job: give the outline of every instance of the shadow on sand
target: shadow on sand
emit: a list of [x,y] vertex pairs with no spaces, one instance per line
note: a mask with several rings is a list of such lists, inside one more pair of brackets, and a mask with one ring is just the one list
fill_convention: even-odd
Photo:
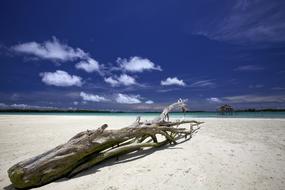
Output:
[[174,145],[172,144],[168,144],[164,146],[157,148],[152,148],[141,150],[131,153],[119,156],[118,158],[111,158],[97,165],[93,166],[93,167],[81,172],[78,174],[70,178],[63,178],[56,181],[54,182],[59,182],[68,180],[74,178],[81,177],[87,175],[92,174],[96,172],[99,172],[101,168],[108,167],[114,165],[131,162],[145,157],[154,153],[155,152],[161,151],[165,149],[183,149],[175,146],[177,145],[190,140],[190,138],[188,138],[181,141]]

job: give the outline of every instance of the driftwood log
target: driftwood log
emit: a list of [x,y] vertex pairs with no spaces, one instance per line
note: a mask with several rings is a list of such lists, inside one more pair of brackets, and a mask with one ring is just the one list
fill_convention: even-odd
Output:
[[[88,130],[77,134],[66,143],[58,146],[53,149],[32,158],[23,161],[16,164],[9,169],[8,172],[9,177],[14,187],[19,188],[28,188],[41,186],[62,177],[70,177],[109,158],[136,151],[146,147],[159,147],[169,143],[176,144],[176,139],[182,136],[187,138],[187,136],[191,138],[193,132],[199,128],[192,128],[199,125],[204,122],[199,122],[191,120],[178,120],[173,122],[169,121],[169,112],[178,108],[184,111],[187,109],[185,101],[180,99],[179,101],[165,108],[160,116],[150,121],[141,122],[139,116],[137,119],[132,125],[116,130],[107,130],[107,125],[105,124],[95,130]],[[179,125],[189,123],[190,125],[190,130],[184,128],[180,128]],[[165,137],[162,141],[159,141],[157,137],[158,135]]]

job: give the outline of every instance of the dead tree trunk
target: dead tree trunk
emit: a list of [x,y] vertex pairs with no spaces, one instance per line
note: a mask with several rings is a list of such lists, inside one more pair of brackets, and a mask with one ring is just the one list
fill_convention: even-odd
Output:
[[[172,122],[166,120],[168,117],[169,112],[176,108],[186,109],[185,101],[181,100],[165,108],[159,117],[153,120],[144,122],[140,122],[140,117],[130,126],[116,130],[105,130],[108,126],[105,124],[100,127],[96,130],[88,130],[77,134],[66,143],[58,146],[53,149],[35,157],[22,161],[11,167],[8,171],[9,177],[13,185],[17,188],[27,188],[41,186],[62,177],[69,177],[98,163],[109,158],[138,150],[145,147],[158,147],[168,143],[176,143],[175,139],[179,135],[191,136],[194,130],[187,130],[184,128],[177,128],[181,124],[190,123],[191,126],[198,125],[202,123],[202,122],[184,120]],[[161,135],[165,137],[165,140],[160,142],[157,141],[156,135]],[[145,142],[149,136],[151,140]],[[121,145],[115,148],[114,147],[115,145]]]

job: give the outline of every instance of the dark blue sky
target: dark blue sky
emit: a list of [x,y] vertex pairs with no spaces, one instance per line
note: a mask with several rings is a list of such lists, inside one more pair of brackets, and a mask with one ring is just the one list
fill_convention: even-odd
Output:
[[44,1],[18,1],[9,0],[0,2],[0,65],[0,107],[39,107],[81,108],[127,110],[141,110],[160,109],[164,105],[182,98],[189,98],[190,108],[197,110],[215,110],[220,104],[229,103],[238,108],[285,108],[285,2],[281,0],[215,0],[195,1],[189,0],[123,1],[58,1],[54,0]]

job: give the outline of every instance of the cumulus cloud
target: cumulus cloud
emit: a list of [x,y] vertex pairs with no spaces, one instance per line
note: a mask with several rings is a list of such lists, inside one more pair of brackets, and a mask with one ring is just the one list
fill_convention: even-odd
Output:
[[79,48],[75,48],[68,46],[68,45],[61,42],[55,37],[53,37],[52,40],[49,40],[42,43],[34,42],[29,42],[16,45],[11,47],[11,50],[15,52],[24,54],[32,56],[34,56],[33,58],[50,60],[52,61],[59,62],[76,61],[80,61],[74,66],[78,69],[81,69],[85,71],[90,73],[95,71],[100,72],[100,66],[98,62],[94,59],[90,57],[90,55]]
[[166,86],[173,85],[184,86],[186,85],[184,81],[182,80],[180,80],[176,77],[170,78],[172,77],[168,77],[166,80],[162,80],[161,83],[161,85]]
[[109,100],[105,98],[105,97],[93,94],[85,93],[86,92],[81,92],[80,95],[84,101],[100,102],[108,101]]
[[118,93],[119,94],[117,94],[115,99],[117,103],[124,104],[136,104],[141,103],[141,99],[140,101],[141,97],[138,95],[130,95]]
[[208,98],[206,99],[210,102],[217,103],[221,103],[222,101],[222,100],[216,97],[210,97],[212,98]]
[[213,83],[212,80],[201,80],[196,82],[195,82],[190,85],[192,87],[214,87],[215,85],[214,81]]
[[126,74],[123,74],[118,77],[114,77],[116,78],[110,77],[104,78],[104,81],[114,87],[116,86],[125,85],[123,86],[128,86],[137,84],[136,79]]
[[82,85],[82,81],[81,77],[75,75],[71,75],[66,72],[61,70],[57,70],[56,72],[46,72],[40,73],[40,75],[42,78],[42,82],[43,82],[48,85],[52,85],[60,87],[75,86],[80,86]]
[[72,61],[80,58],[81,59],[89,56],[88,55],[88,54],[83,51],[83,50],[79,48],[75,48],[75,49],[67,45],[62,43],[55,37],[51,38],[53,39],[42,43],[34,42],[29,42],[16,45],[11,47],[11,49],[17,52],[21,53],[35,56],[43,59],[47,59],[57,61]]
[[89,73],[96,71],[98,72],[99,70],[99,63],[95,60],[91,58],[86,59],[88,60],[83,60],[76,64],[75,66],[77,69],[81,69]]
[[142,72],[146,70],[155,70],[162,71],[161,67],[159,65],[155,65],[153,62],[146,58],[143,58],[135,56],[136,57],[130,57],[128,61],[128,59],[123,59],[119,58],[117,59],[117,63],[118,63],[120,68],[126,71],[133,72]]
[[119,82],[124,85],[127,86],[136,84],[136,82],[134,78],[128,75],[124,74],[122,74],[118,79]]
[[151,100],[149,100],[144,103],[148,104],[152,104],[155,103]]
[[110,84],[111,86],[116,87],[114,86],[119,86],[119,81],[111,77],[106,77],[108,78],[104,78],[104,80],[105,82]]

